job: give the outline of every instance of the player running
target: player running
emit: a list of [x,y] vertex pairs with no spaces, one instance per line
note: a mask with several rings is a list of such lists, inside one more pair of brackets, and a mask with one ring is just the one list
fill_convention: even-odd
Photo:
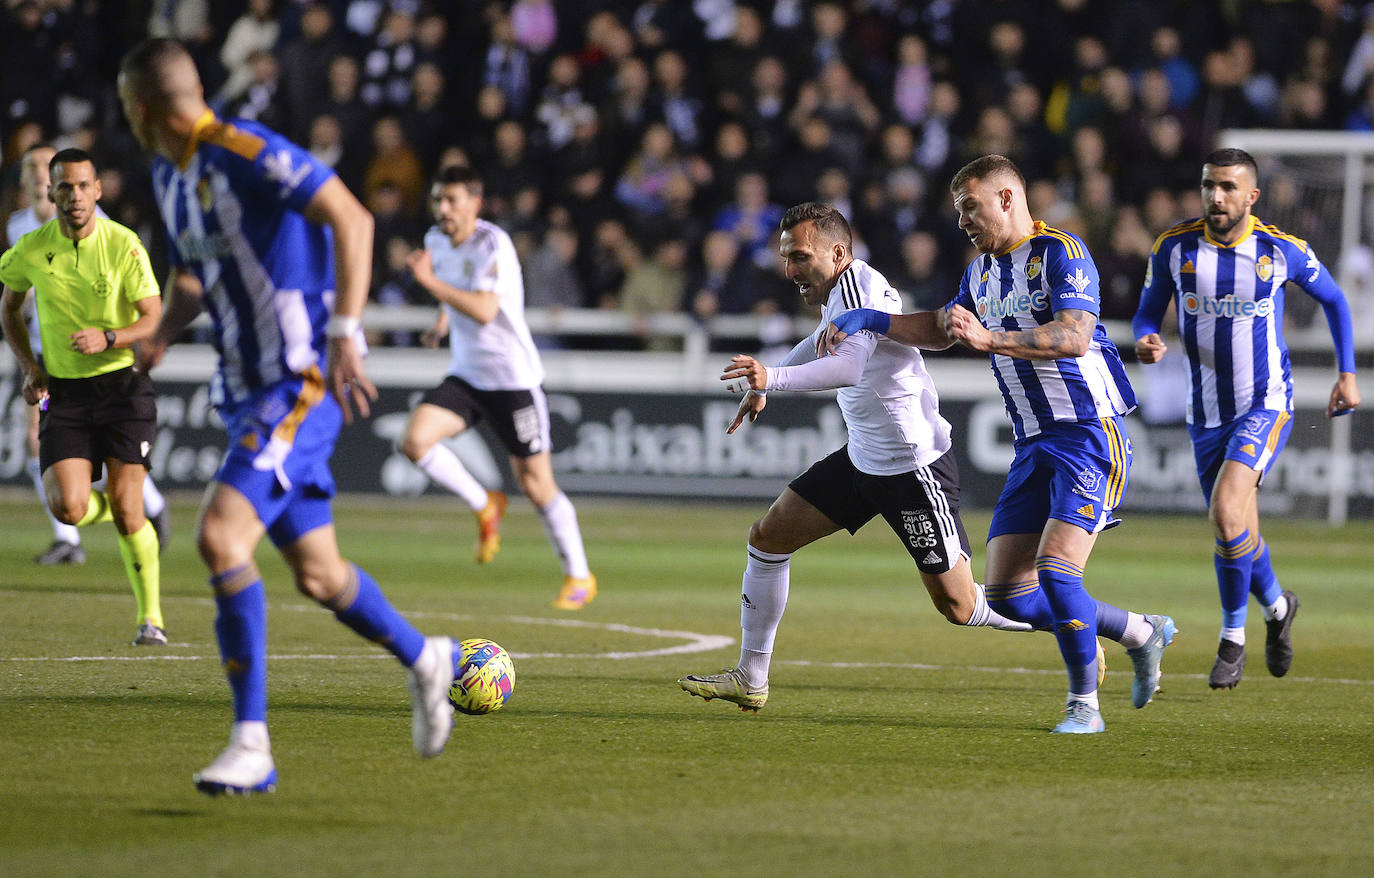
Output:
[[1064,719],[1052,731],[1086,735],[1106,730],[1100,709],[1095,659],[1097,634],[1122,643],[1134,663],[1133,705],[1141,709],[1157,692],[1162,655],[1177,631],[1171,617],[1128,612],[1092,599],[1083,585],[1084,568],[1099,532],[1118,523],[1114,514],[1127,485],[1132,454],[1123,419],[1136,402],[1118,354],[1099,321],[1098,272],[1080,239],[1033,220],[1026,202],[1024,177],[1008,158],[991,154],[969,163],[955,175],[950,186],[961,227],[980,254],[964,272],[956,298],[940,311],[894,316],[875,311],[853,311],[835,321],[834,339],[867,328],[908,344],[957,341],[987,353],[1013,427],[1015,455],[990,523],[986,569],[988,603],[1005,615],[1055,632],[1070,680]]
[[204,499],[196,540],[218,605],[215,631],[233,698],[234,721],[228,747],[193,780],[207,794],[269,792],[278,782],[267,730],[266,600],[253,552],[266,534],[293,572],[297,589],[333,611],[340,622],[391,652],[408,669],[414,748],[425,758],[441,753],[451,730],[454,714],[446,694],[454,676],[458,649],[449,637],[425,637],[396,612],[371,576],[339,555],[330,500],[336,489],[328,463],[342,422],[352,420],[354,403],[365,417],[375,390],[362,369],[360,318],[369,286],[373,219],[335,174],[303,149],[255,122],[221,120],[206,106],[201,79],[188,50],[173,39],[152,39],[135,46],[122,60],[118,84],[123,111],[140,145],[151,154],[155,194],[171,244],[167,309],[144,353],[154,365],[203,307],[211,316],[221,361],[211,384],[211,397],[228,431],[228,448]]
[[779,366],[769,368],[748,356],[736,356],[720,378],[745,395],[728,432],[733,433],[746,417],[753,422],[765,408],[767,391],[807,391],[836,389],[850,441],[793,480],[749,533],[741,602],[741,657],[738,666],[718,674],[686,676],[677,682],[686,692],[708,699],[720,698],[755,712],[765,704],[775,636],[788,598],[790,559],[795,551],[844,528],[854,534],[876,515],[882,515],[912,557],[935,606],[952,624],[1029,631],[1030,625],[1009,621],[992,609],[971,573],[968,538],[959,515],[958,475],[947,422],[940,416],[937,392],[916,349],[862,331],[837,346],[833,356],[817,358],[818,348],[830,320],[851,309],[868,306],[895,312],[901,300],[882,274],[852,255],[851,229],[843,216],[829,205],[812,202],[791,207],[782,218],[779,249],[786,271],[808,305],[822,307],[823,320],[812,335],[798,344]]
[[441,440],[457,436],[486,417],[508,452],[513,476],[539,512],[549,540],[563,567],[563,586],[552,607],[575,611],[595,599],[598,584],[589,569],[575,508],[556,483],[552,467],[548,407],[541,385],[544,370],[524,318],[524,289],[520,264],[509,236],[500,227],[479,218],[483,189],[480,177],[469,167],[451,166],[441,170],[431,189],[431,203],[436,223],[425,236],[425,246],[408,259],[416,281],[442,304],[439,320],[427,338],[450,337],[451,361],[444,381],[424,395],[409,420],[398,448],[429,476],[465,501],[477,517],[476,561],[491,562],[500,547],[499,525],[508,504],[505,493],[485,489]]
[[1263,607],[1266,629],[1265,661],[1272,676],[1284,677],[1293,662],[1291,630],[1300,605],[1295,593],[1280,586],[1259,528],[1257,498],[1259,485],[1282,451],[1292,427],[1293,389],[1287,348],[1283,336],[1283,288],[1290,280],[1322,304],[1337,353],[1339,373],[1328,402],[1327,417],[1347,414],[1359,406],[1350,309],[1340,288],[1307,243],[1257,219],[1250,211],[1260,195],[1255,159],[1241,149],[1220,149],[1207,156],[1202,167],[1201,192],[1204,216],[1175,226],[1157,238],[1148,264],[1140,305],[1132,323],[1139,361],[1156,364],[1168,349],[1158,333],[1168,305],[1173,300],[1188,364],[1187,419],[1199,478],[1215,537],[1214,564],[1223,613],[1217,656],[1208,679],[1211,689],[1236,687],[1245,666],[1245,624],[1250,593]]

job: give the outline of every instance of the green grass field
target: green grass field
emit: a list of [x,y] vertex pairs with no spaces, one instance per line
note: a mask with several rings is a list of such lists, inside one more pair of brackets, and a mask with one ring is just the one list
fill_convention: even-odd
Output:
[[[738,590],[747,527],[762,507],[580,500],[579,511],[602,596],[578,615],[548,609],[560,577],[537,518],[523,499],[514,501],[500,557],[486,569],[471,561],[472,520],[453,503],[344,500],[337,513],[345,552],[375,574],[397,606],[428,632],[494,638],[516,655],[517,691],[506,710],[486,717],[460,717],[446,753],[426,763],[410,750],[408,700],[400,667],[295,593],[270,548],[259,553],[270,596],[270,721],[281,788],[273,796],[213,800],[196,793],[189,778],[225,745],[231,713],[212,634],[213,607],[191,539],[192,501],[177,503],[174,540],[163,559],[164,607],[173,646],[159,652],[130,646],[135,615],[111,529],[86,532],[89,561],[83,568],[38,568],[29,559],[48,543],[46,525],[26,493],[0,495],[5,536],[0,546],[0,875],[654,875],[1008,875],[1359,874],[1374,857],[1374,625],[1374,526],[1270,522],[1265,528],[1282,580],[1302,597],[1293,673],[1277,681],[1264,671],[1260,614],[1252,608],[1248,674],[1233,693],[1206,688],[1219,620],[1207,526],[1201,518],[1128,518],[1126,526],[1103,537],[1088,570],[1090,591],[1121,606],[1173,614],[1182,632],[1166,655],[1164,689],[1144,711],[1131,709],[1129,660],[1112,644],[1102,702],[1108,733],[1086,738],[1052,736],[1066,683],[1052,638],[951,627],[932,610],[908,559],[882,524],[805,549],[793,559],[791,602],[779,636],[769,705],[756,716],[682,694],[675,678],[732,664],[737,657]],[[967,523],[980,536],[987,518],[974,514]]]

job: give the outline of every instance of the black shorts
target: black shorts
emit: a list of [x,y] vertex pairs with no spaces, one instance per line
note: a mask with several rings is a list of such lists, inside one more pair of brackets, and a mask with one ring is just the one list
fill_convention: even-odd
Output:
[[441,384],[425,393],[420,403],[435,405],[458,414],[471,428],[486,418],[508,452],[515,457],[526,458],[551,450],[549,419],[546,399],[540,387],[524,390],[479,390],[456,376],[448,375]]
[[789,487],[833,521],[853,534],[876,515],[881,514],[901,540],[918,567],[923,573],[940,574],[952,569],[960,557],[971,557],[968,537],[959,515],[959,493],[957,464],[951,450],[931,464],[903,474],[888,476],[871,475],[859,471],[850,459],[846,446],[819,461],[791,482]]
[[92,461],[94,479],[101,475],[103,461],[108,458],[150,467],[150,454],[156,434],[156,405],[153,385],[146,373],[130,367],[89,378],[67,379],[48,376],[48,404],[39,417],[40,468],[44,471],[60,459],[83,458]]

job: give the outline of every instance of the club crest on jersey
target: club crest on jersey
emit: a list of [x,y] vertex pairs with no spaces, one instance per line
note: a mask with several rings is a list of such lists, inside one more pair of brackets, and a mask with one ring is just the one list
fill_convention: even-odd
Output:
[[1043,266],[1042,257],[1037,255],[1028,260],[1025,269],[1025,275],[1028,280],[1032,280],[1040,275]]
[[1078,494],[1094,501],[1098,500],[1098,492],[1105,477],[1101,471],[1093,467],[1086,467],[1077,474],[1077,483],[1072,490]]
[[1264,437],[1263,432],[1267,423],[1267,419],[1262,415],[1255,414],[1247,417],[1237,434],[1240,438],[1251,439],[1257,442],[1262,441]]
[[1268,282],[1272,278],[1274,268],[1271,257],[1267,255],[1258,258],[1255,268],[1256,276],[1263,282]]
[[100,298],[107,298],[111,293],[111,285],[107,277],[101,275],[94,280],[92,286],[94,294]]
[[209,181],[205,179],[200,179],[196,186],[196,197],[203,211],[210,212],[213,202],[213,195]]

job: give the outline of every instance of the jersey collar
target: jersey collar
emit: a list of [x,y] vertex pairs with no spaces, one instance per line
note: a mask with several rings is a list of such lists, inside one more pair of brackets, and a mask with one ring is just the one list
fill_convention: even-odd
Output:
[[1246,227],[1244,233],[1233,242],[1229,243],[1225,243],[1218,241],[1211,236],[1209,232],[1204,217],[1203,228],[1204,238],[1210,243],[1215,246],[1222,249],[1234,249],[1246,240],[1253,232],[1258,222],[1256,218],[1252,213],[1247,216]]
[[215,113],[208,107],[193,125],[188,138],[186,146],[178,162],[178,170],[183,171],[187,168],[195,153],[206,129],[216,123]]
[[1034,221],[1031,233],[1019,239],[999,253],[993,255],[999,257],[1010,253],[1014,251],[1027,241],[1044,233],[1046,227],[1046,223],[1042,221]]

